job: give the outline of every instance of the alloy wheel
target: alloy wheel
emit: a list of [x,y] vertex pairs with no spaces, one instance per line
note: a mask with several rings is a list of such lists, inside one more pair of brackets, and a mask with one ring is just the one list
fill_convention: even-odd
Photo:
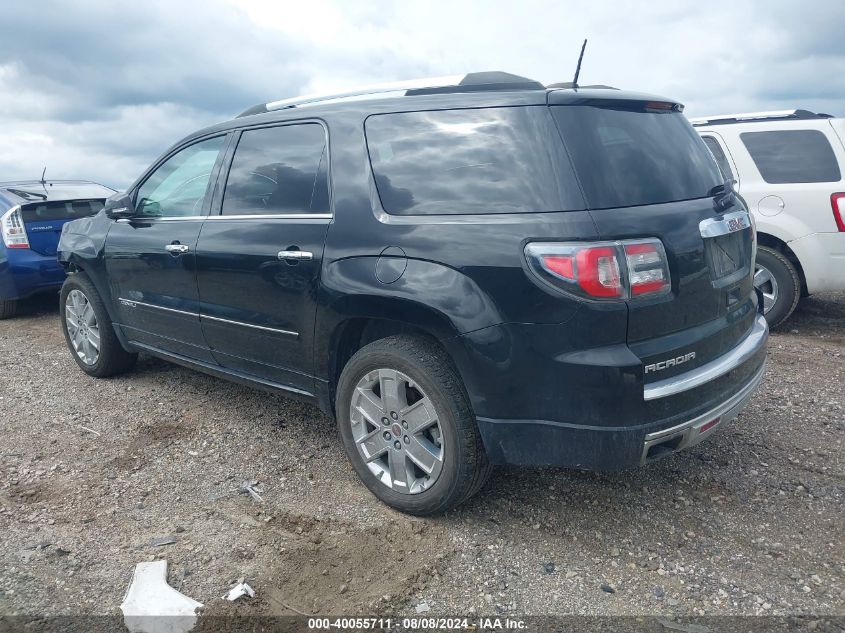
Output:
[[402,372],[388,368],[379,368],[368,373],[356,384],[350,407],[352,435],[357,449],[368,469],[386,486],[396,492],[407,494],[418,494],[428,489],[436,482],[442,471],[444,452],[443,434],[436,410],[432,402],[419,385]]
[[755,270],[753,282],[755,287],[762,291],[764,302],[764,314],[768,313],[773,307],[778,300],[779,292],[777,280],[767,268],[757,264]]
[[69,339],[74,350],[81,361],[87,365],[95,365],[99,357],[100,343],[100,331],[93,307],[84,293],[77,289],[72,289],[67,297],[65,308],[65,325]]

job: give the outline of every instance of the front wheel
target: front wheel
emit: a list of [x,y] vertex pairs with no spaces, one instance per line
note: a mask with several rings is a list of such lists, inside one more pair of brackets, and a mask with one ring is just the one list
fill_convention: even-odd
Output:
[[389,337],[367,345],[356,353],[344,368],[338,384],[336,410],[340,433],[349,460],[368,489],[383,502],[403,512],[424,516],[443,512],[459,504],[477,492],[489,476],[491,470],[464,387],[443,350],[436,344],[425,339],[403,335]]
[[137,359],[137,354],[130,353],[123,349],[114,331],[110,317],[95,287],[83,273],[76,273],[69,276],[62,287],[60,295],[60,318],[65,339],[75,361],[84,372],[95,377],[108,377],[130,370]]
[[774,327],[780,324],[789,317],[797,306],[801,293],[801,282],[795,266],[779,251],[766,247],[758,247],[754,280],[754,286],[761,290],[764,301],[764,315],[770,326]]

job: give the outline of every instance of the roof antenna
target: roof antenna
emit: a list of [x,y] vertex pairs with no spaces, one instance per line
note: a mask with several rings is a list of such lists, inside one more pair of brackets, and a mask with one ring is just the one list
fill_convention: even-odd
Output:
[[582,61],[584,55],[585,49],[587,42],[586,37],[582,45],[574,77],[573,82],[572,88],[577,90],[578,86],[578,81],[580,73]]
[[45,177],[46,171],[46,165],[42,171],[42,175],[40,181],[39,181],[42,186],[45,190],[45,193],[47,190]]

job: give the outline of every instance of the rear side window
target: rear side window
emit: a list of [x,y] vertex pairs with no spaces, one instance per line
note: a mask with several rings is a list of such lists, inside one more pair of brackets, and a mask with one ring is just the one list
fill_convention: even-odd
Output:
[[740,134],[740,138],[749,152],[763,179],[770,184],[831,182],[838,182],[841,178],[840,170],[833,150],[825,135],[819,130],[781,130],[777,131],[747,132]]
[[720,144],[717,139],[711,136],[701,136],[716,161],[723,175],[726,180],[734,180],[735,178],[729,162]]
[[641,105],[629,108],[607,106],[568,105],[551,107],[572,159],[590,208],[609,208],[663,203],[707,197],[714,187],[724,182],[712,155],[684,116],[677,112],[656,112],[643,110]]
[[227,180],[222,207],[223,215],[263,215],[325,213],[329,212],[326,134],[320,124],[298,124],[244,131],[237,146]]
[[584,205],[570,165],[546,106],[532,106],[414,112],[370,116],[366,122],[366,137],[375,180],[382,205],[387,213],[403,215],[480,214],[559,211],[583,209]]
[[25,223],[53,221],[66,221],[90,216],[99,212],[104,207],[104,201],[100,199],[93,199],[89,200],[61,201],[53,201],[22,206],[23,219]]

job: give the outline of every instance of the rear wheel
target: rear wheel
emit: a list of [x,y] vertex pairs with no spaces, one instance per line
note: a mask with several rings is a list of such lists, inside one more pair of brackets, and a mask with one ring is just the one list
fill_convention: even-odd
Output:
[[127,352],[120,344],[113,329],[111,320],[99,295],[90,280],[80,272],[67,277],[60,294],[60,318],[65,339],[75,361],[84,372],[95,377],[108,377],[127,371],[133,367],[138,355]]
[[483,485],[491,471],[468,399],[460,379],[442,349],[425,339],[408,336],[392,336],[367,345],[356,353],[343,369],[338,386],[336,408],[340,432],[347,455],[356,471],[370,491],[387,504],[401,511],[417,515],[429,515],[446,511],[475,494]]
[[764,302],[764,316],[771,327],[777,326],[788,318],[792,313],[797,305],[801,295],[801,284],[799,275],[794,265],[780,252],[768,247],[762,246],[758,248],[754,280],[754,285],[762,291]]
[[0,300],[0,320],[7,319],[12,317],[16,315],[17,311],[18,305],[17,301],[13,300]]

